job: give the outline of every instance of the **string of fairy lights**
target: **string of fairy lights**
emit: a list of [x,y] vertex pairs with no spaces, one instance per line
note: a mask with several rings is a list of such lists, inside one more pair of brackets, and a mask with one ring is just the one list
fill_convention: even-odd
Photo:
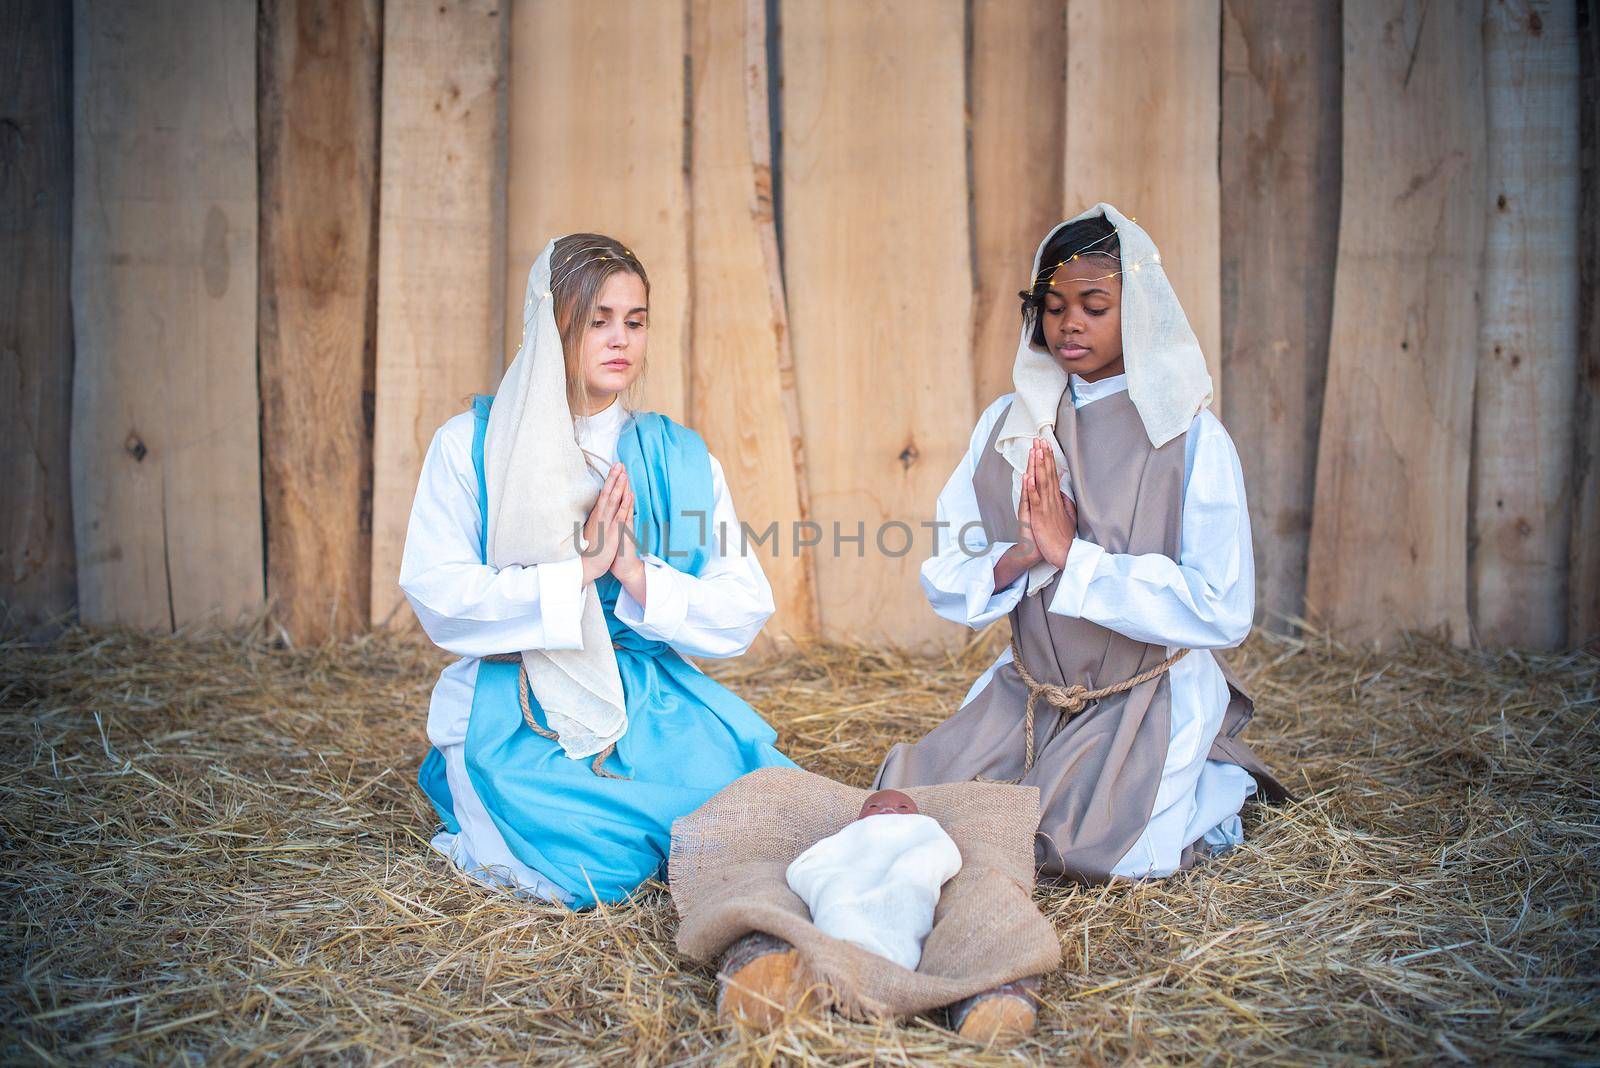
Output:
[[[549,298],[552,290],[560,285],[562,280],[575,271],[590,263],[612,259],[609,244],[582,248],[564,256],[561,262],[561,274],[551,278],[550,288],[538,294],[541,299]],[[1095,239],[1071,253],[1068,257],[1041,269],[1034,277],[1031,288],[1047,282],[1052,288],[1058,284],[1053,275],[1062,267],[1087,255],[1117,256],[1111,252],[1097,249],[1096,246],[1116,238],[1114,232]],[[1099,281],[1118,278],[1127,273],[1138,273],[1145,263],[1160,264],[1160,252],[1152,252],[1149,256],[1087,281]],[[589,252],[600,252],[599,256],[586,261],[580,257]],[[525,304],[525,314],[533,309],[533,299],[530,295]],[[623,253],[630,258],[635,254],[624,246]],[[1137,222],[1131,216],[1129,222]],[[574,259],[579,261],[572,265]]]
[[[607,245],[600,246],[589,246],[575,251],[563,257],[560,267],[564,273],[558,278],[552,278],[551,284],[552,288],[558,286],[564,277],[590,263],[607,261],[613,258],[609,253],[611,246]],[[602,254],[585,261],[580,259],[578,263],[567,266],[573,259],[580,257],[586,253],[597,251]],[[632,251],[624,246],[622,250],[627,258],[634,258]]]
[[[1117,236],[1114,232],[1097,238],[1073,252],[1066,258],[1052,265],[1046,265],[1035,275],[1030,289],[1035,288],[1047,282],[1052,288],[1058,284],[1053,277],[1056,271],[1069,263],[1077,261],[1083,256],[1094,255],[1119,258],[1116,253],[1096,248],[1096,246],[1113,239]],[[1099,281],[1117,278],[1126,273],[1138,273],[1143,265],[1147,263],[1159,264],[1161,262],[1159,252],[1153,252],[1149,255],[1121,269],[1093,278],[1080,281]],[[1130,217],[1129,222],[1137,221]]]
[[[563,273],[558,277],[552,277],[548,289],[528,296],[524,307],[525,325],[524,337],[526,336],[527,316],[533,310],[535,294],[541,299],[549,299],[554,288],[560,285],[562,280],[575,271],[590,263],[607,261],[613,258],[610,253],[611,245],[585,246],[561,258],[560,269]],[[586,261],[581,259],[575,264],[568,266],[571,261],[590,252],[598,252],[602,254]],[[636,259],[631,249],[624,247],[621,249],[627,258]],[[614,257],[622,261],[624,257]]]

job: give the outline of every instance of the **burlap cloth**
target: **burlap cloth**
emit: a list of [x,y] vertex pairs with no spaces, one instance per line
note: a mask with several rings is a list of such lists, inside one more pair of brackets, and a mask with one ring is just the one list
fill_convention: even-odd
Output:
[[1035,831],[1039,817],[1037,788],[970,782],[905,789],[923,813],[937,819],[958,846],[964,862],[959,873],[944,886],[917,972],[824,934],[812,925],[806,904],[786,885],[785,869],[800,852],[854,820],[868,792],[793,768],[765,768],[741,777],[694,812],[673,822],[668,885],[680,917],[676,945],[689,958],[713,965],[734,941],[755,930],[790,941],[799,950],[810,980],[821,986],[828,1001],[845,1014],[866,1019],[918,1014],[1019,978],[1051,972],[1060,962],[1060,945],[1054,929],[1033,904]]

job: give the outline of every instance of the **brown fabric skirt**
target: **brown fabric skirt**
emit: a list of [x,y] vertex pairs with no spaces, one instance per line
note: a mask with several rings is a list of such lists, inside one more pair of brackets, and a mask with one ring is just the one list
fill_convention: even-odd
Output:
[[[1071,718],[1040,700],[1035,709],[1036,760],[1024,771],[1026,748],[1023,719],[1028,690],[1010,661],[997,668],[982,691],[918,742],[893,746],[879,770],[873,788],[883,789],[983,779],[1017,780],[1040,791],[1042,808],[1035,855],[1042,878],[1085,883],[1107,882],[1112,869],[1139,838],[1150,819],[1170,743],[1170,681],[1165,675],[1093,704]],[[1250,700],[1236,689],[1208,758],[1238,765],[1255,777],[1261,793],[1271,800],[1287,800],[1288,794],[1238,735],[1250,717]],[[1190,867],[1196,855],[1186,848],[1180,867]],[[1152,658],[1165,651],[1145,645]],[[1199,650],[1190,656],[1211,656]]]
[[1012,662],[999,666],[982,692],[918,743],[893,747],[878,772],[876,787],[904,789],[908,786],[982,778],[1012,780],[1040,789],[1042,813],[1035,844],[1036,862],[1043,876],[1090,883],[1107,881],[1112,869],[1144,831],[1150,817],[1169,745],[1169,685],[1165,676],[1094,704],[1070,719],[1041,700],[1035,710],[1036,760],[1026,772],[1023,713],[1028,693]]

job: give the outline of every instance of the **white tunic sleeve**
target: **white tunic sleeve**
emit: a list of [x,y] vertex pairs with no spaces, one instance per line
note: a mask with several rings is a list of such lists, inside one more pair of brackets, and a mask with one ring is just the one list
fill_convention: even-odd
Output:
[[1015,542],[989,542],[982,521],[972,477],[995,423],[1003,414],[1012,395],[1007,395],[992,403],[982,415],[972,433],[968,449],[937,499],[934,537],[935,553],[921,565],[920,581],[931,606],[940,617],[978,630],[1013,610],[1027,589],[1025,573],[999,592],[994,589],[994,569],[996,562]]
[[1208,411],[1201,411],[1188,433],[1180,558],[1177,562],[1162,554],[1113,554],[1079,537],[1074,540],[1049,610],[1065,616],[1084,618],[1139,641],[1172,647],[1231,648],[1241,643],[1249,633],[1254,609],[1254,576],[1251,537],[1242,472],[1233,443],[1219,421]]
[[711,552],[699,576],[684,573],[656,556],[644,554],[646,595],[643,607],[625,588],[618,594],[615,616],[644,637],[666,642],[683,655],[710,658],[734,657],[746,651],[775,609],[771,588],[758,562],[755,547],[746,547],[720,462],[710,456],[714,495],[713,514],[707,518],[704,535]]
[[481,512],[477,496],[477,480],[471,457],[472,414],[467,412],[452,419],[435,434],[425,457],[410,516],[400,572],[400,585],[430,639],[449,652],[468,657],[513,653],[532,648],[581,649],[582,567],[580,558],[528,566],[511,565],[497,569],[480,561]]

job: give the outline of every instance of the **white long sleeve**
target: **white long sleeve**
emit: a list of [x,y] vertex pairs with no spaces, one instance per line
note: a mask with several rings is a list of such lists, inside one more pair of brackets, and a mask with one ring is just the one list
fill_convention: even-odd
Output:
[[1015,543],[989,542],[983,529],[972,477],[995,422],[1001,417],[1013,395],[1008,394],[991,404],[981,416],[969,440],[969,446],[936,502],[935,552],[920,568],[920,581],[931,606],[940,617],[978,630],[1013,610],[1025,592],[1026,575],[1020,576],[1004,589],[994,590],[994,563]]
[[[713,515],[705,518],[704,528],[690,531],[697,538],[703,533],[710,552],[700,576],[691,575],[648,553],[642,556],[646,570],[646,594],[644,607],[625,589],[619,594],[615,609],[617,618],[643,636],[666,642],[683,655],[711,658],[733,657],[746,651],[774,610],[773,594],[753,549],[745,549],[740,526],[720,463],[711,456],[714,497]],[[687,520],[698,525],[698,517]]]
[[471,452],[474,416],[469,411],[454,417],[436,432],[425,457],[410,517],[400,572],[400,585],[429,638],[448,651],[467,658],[518,652],[530,648],[570,649],[581,648],[582,562],[575,554],[570,560],[534,565],[496,568],[480,562],[481,516]]
[[1172,647],[1227,648],[1239,645],[1249,633],[1254,607],[1254,576],[1251,537],[1242,472],[1234,446],[1221,423],[1208,411],[1201,411],[1188,434],[1180,558],[1176,561],[1162,554],[1113,554],[1079,537],[1074,540],[1049,610],[1061,615],[1084,618],[1136,640]]

